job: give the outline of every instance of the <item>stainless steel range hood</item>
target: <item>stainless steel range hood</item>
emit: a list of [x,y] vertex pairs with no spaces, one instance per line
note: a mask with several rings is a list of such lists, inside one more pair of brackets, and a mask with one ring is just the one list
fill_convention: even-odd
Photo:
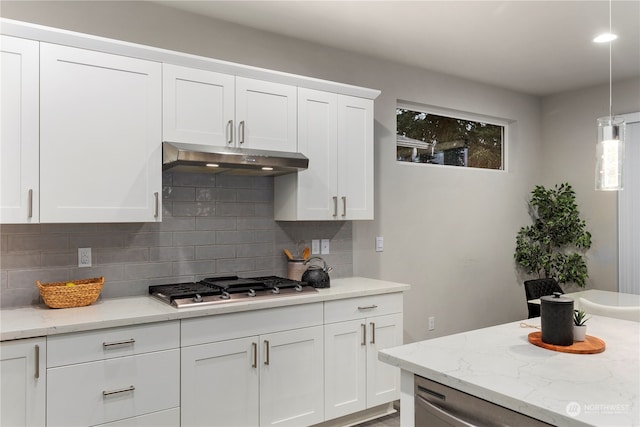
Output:
[[217,173],[223,173],[245,175],[274,176],[292,173],[307,169],[309,159],[300,153],[281,152],[228,147],[218,147],[212,146],[171,142],[163,142],[163,170]]

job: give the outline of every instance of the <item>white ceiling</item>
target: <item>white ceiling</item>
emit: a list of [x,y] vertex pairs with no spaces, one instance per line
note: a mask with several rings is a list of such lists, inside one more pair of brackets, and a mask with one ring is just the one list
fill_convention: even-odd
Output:
[[[157,2],[176,8],[271,32],[449,74],[536,95],[545,95],[609,82],[609,44],[593,44],[592,37],[609,29],[608,1],[395,1],[185,1],[169,0]],[[617,0],[612,2],[612,28],[620,37],[612,43],[613,81],[640,75],[640,0]]]

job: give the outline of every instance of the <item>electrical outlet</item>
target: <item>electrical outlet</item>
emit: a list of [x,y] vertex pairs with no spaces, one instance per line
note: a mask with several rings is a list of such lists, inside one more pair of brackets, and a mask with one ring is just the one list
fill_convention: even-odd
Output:
[[312,239],[312,245],[311,250],[312,254],[316,254],[314,255],[320,254],[320,239]]
[[377,236],[375,240],[375,248],[376,252],[382,252],[384,248],[384,238],[380,236]]
[[321,254],[329,254],[330,252],[330,240],[328,239],[322,239],[321,242]]
[[432,331],[435,330],[435,318],[434,316],[430,316],[428,319],[428,330]]
[[92,263],[92,261],[91,248],[78,248],[78,267],[91,267]]

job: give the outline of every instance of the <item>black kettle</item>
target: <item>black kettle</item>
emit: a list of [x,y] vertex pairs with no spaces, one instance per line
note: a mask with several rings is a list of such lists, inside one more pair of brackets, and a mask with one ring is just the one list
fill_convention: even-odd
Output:
[[326,263],[322,258],[318,257],[313,257],[308,259],[303,263],[306,265],[314,260],[318,260],[322,262],[324,266],[314,265],[309,265],[309,266],[302,276],[302,281],[315,288],[330,288],[330,278],[328,273],[332,270],[332,267],[328,267]]

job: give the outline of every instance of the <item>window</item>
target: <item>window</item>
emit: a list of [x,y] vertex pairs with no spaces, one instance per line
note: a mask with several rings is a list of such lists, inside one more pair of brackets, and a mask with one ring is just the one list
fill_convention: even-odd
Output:
[[504,169],[504,145],[505,125],[493,124],[486,121],[479,121],[462,118],[463,114],[457,117],[434,114],[414,108],[404,108],[400,106],[396,107],[397,122],[397,161],[406,162],[446,165],[500,170]]

